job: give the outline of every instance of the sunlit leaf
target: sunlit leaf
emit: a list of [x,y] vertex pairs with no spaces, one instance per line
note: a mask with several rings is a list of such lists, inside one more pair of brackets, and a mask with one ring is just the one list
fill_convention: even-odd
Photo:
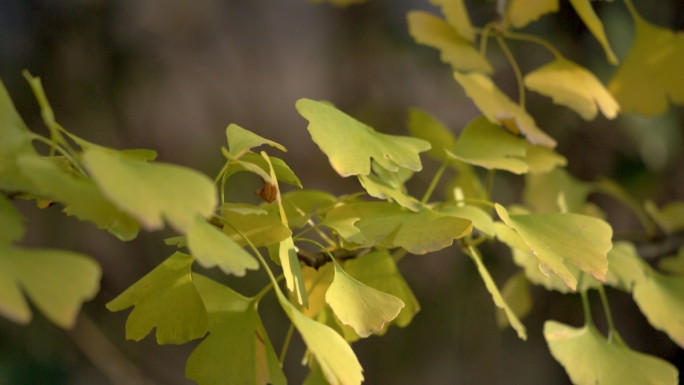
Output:
[[165,219],[178,231],[184,233],[191,227],[197,214],[206,217],[212,214],[217,203],[217,193],[212,181],[206,176],[188,168],[164,163],[149,163],[132,161],[119,157],[116,153],[100,149],[86,150],[83,156],[84,162],[93,179],[105,196],[121,210],[133,216],[149,231],[163,228]]
[[26,230],[24,225],[25,219],[18,211],[14,205],[2,194],[0,194],[0,245],[5,244],[9,244],[22,239]]
[[11,191],[30,191],[32,186],[19,169],[16,163],[16,159],[21,155],[38,156],[31,143],[31,134],[16,110],[8,93],[2,82],[0,80],[0,189]]
[[219,229],[208,223],[202,218],[197,216],[194,224],[187,233],[187,240],[188,248],[199,264],[206,268],[211,268],[217,266],[227,274],[232,274],[240,277],[245,275],[247,269],[252,270],[256,270],[260,267],[258,261],[233,240]]
[[322,371],[320,367],[314,359],[310,365],[311,369],[309,373],[302,384],[303,385],[329,385],[329,383]]
[[524,79],[524,83],[527,88],[552,98],[554,103],[564,105],[574,110],[586,120],[593,120],[600,109],[605,117],[612,119],[616,117],[620,109],[618,104],[613,97],[598,79],[591,72],[571,61],[563,58],[557,58],[556,60],[527,74]]
[[638,282],[634,285],[633,296],[635,301],[644,315],[652,326],[657,329],[663,331],[675,342],[681,347],[684,347],[684,276],[679,275],[675,276],[666,276],[659,273],[652,269],[648,269],[647,274],[648,278]]
[[226,135],[228,143],[230,155],[235,159],[239,158],[252,148],[267,144],[280,150],[286,152],[287,150],[282,145],[255,134],[235,124],[230,124],[226,130]]
[[296,298],[292,298],[292,303],[305,315],[310,318],[315,318],[326,305],[325,295],[334,278],[335,269],[332,263],[328,263],[318,269],[315,269],[308,266],[302,266],[302,274],[310,305],[306,308],[300,306]]
[[610,63],[616,65],[618,64],[618,60],[611,48],[606,36],[603,24],[596,14],[591,5],[590,0],[570,0],[571,4],[586,26],[596,38],[604,49],[607,59]]
[[[231,165],[226,172],[225,178],[228,178],[235,173],[243,171],[255,172],[256,168],[254,166],[258,167],[257,175],[262,177],[267,176],[269,168],[267,163],[261,155],[252,152],[248,152],[241,156],[239,162]],[[277,180],[281,181],[296,187],[302,188],[300,180],[283,160],[275,157],[270,157],[271,162],[275,170]],[[270,176],[266,179],[270,181]]]
[[608,253],[608,271],[605,284],[627,292],[632,292],[635,284],[646,280],[646,271],[643,262],[639,256],[635,247],[632,243],[624,241],[614,242],[613,248]]
[[200,385],[231,384],[283,385],[287,382],[273,347],[263,326],[257,310],[257,302],[252,299],[246,298],[227,287],[198,274],[193,274],[193,281],[205,305],[209,319],[209,335],[197,346],[188,359],[186,367],[186,376]]
[[387,135],[377,132],[370,127],[345,114],[329,104],[308,99],[301,99],[296,102],[296,107],[300,114],[309,121],[308,129],[314,141],[328,157],[333,168],[343,177],[354,175],[368,175],[371,170],[371,159],[375,160],[381,166],[390,171],[398,171],[400,166],[417,172],[422,169],[419,153],[430,149],[430,144],[422,140],[408,137]]
[[[524,318],[532,309],[532,299],[529,287],[529,284],[524,273],[520,272],[510,277],[506,282],[501,290],[501,294],[504,301],[509,306],[510,310],[515,314],[518,319]],[[500,329],[504,329],[510,325],[509,319],[504,309],[498,308],[496,314],[497,323]]]
[[398,171],[394,172],[387,170],[382,167],[376,162],[372,162],[372,170],[375,175],[381,181],[385,184],[392,188],[405,194],[407,193],[407,188],[406,190],[405,184],[414,174],[414,172],[408,169],[400,167]]
[[362,368],[352,349],[342,336],[329,327],[309,318],[296,309],[277,288],[276,293],[280,304],[301,335],[310,352],[314,355],[328,381],[334,385],[359,385],[363,380]]
[[474,36],[475,36],[468,12],[463,0],[430,0],[431,3],[440,7],[448,22],[455,28],[459,35],[469,41],[474,41]]
[[644,208],[649,215],[663,231],[669,234],[675,233],[680,230],[684,229],[684,202],[681,201],[671,202],[658,209],[656,205],[651,201],[645,201]]
[[537,213],[548,213],[559,212],[557,201],[559,194],[563,193],[568,212],[581,212],[588,195],[593,191],[592,185],[575,178],[566,171],[558,168],[548,173],[526,175],[523,197],[526,204],[532,208]]
[[443,205],[435,209],[438,213],[460,218],[464,218],[472,221],[474,227],[492,238],[495,234],[494,222],[488,213],[477,207],[470,205],[460,205],[451,203],[453,204],[449,204]]
[[285,278],[287,287],[291,292],[295,294],[298,302],[305,307],[308,307],[308,295],[305,287],[300,264],[292,237],[288,237],[279,244],[279,257]]
[[526,340],[527,338],[526,329],[522,323],[521,323],[516,314],[508,305],[499,291],[493,279],[478,255],[471,252],[470,256],[476,264],[479,272],[484,282],[487,289],[491,295],[494,302],[498,308],[503,310],[512,328],[516,331],[519,338]]
[[316,214],[316,211],[323,210],[332,206],[337,200],[335,196],[325,191],[313,190],[297,190],[282,195],[282,202],[288,221],[289,227],[299,228],[305,226],[310,219]]
[[608,268],[607,253],[612,247],[612,227],[602,220],[587,216],[575,214],[553,214],[509,215],[504,207],[497,204],[496,210],[502,220],[509,226],[515,229],[521,237],[529,246],[540,261],[540,267],[547,276],[558,274],[570,289],[576,290],[577,279],[568,268],[566,262],[570,263],[601,281],[605,281]]
[[640,16],[634,19],[636,32],[634,42],[627,56],[609,84],[609,89],[619,103],[623,112],[628,113],[635,113],[652,116],[661,114],[669,110],[668,99],[675,105],[684,105],[684,74],[681,70],[681,64],[684,60],[684,36],[680,33],[675,34],[670,30],[658,27],[645,21]]
[[417,43],[438,49],[440,52],[440,57],[442,61],[451,65],[455,70],[462,71],[477,71],[487,73],[492,73],[493,69],[485,57],[481,55],[479,51],[473,47],[468,39],[460,35],[454,27],[442,19],[426,12],[422,11],[410,11],[407,15],[408,24],[410,33]]
[[515,134],[519,133],[525,136],[528,141],[533,144],[551,148],[556,146],[557,142],[538,128],[533,118],[522,108],[518,105],[512,102],[503,92],[499,90],[489,77],[483,74],[475,72],[464,74],[458,72],[454,72],[454,76],[458,83],[464,88],[466,93],[485,116],[491,122],[503,125],[507,129]]
[[559,8],[559,4],[558,0],[509,0],[506,12],[506,16],[514,27],[519,29],[524,27],[531,22],[538,20],[542,16],[548,13],[557,12]]
[[137,221],[127,214],[121,211],[113,204],[106,199],[98,188],[91,180],[71,175],[62,171],[55,165],[47,160],[38,157],[28,156],[22,156],[17,162],[22,171],[34,186],[32,192],[36,195],[60,202],[65,205],[64,212],[69,215],[73,215],[82,220],[92,221],[98,228],[107,230],[122,240],[127,241],[133,239],[137,236],[140,227]]
[[85,255],[68,251],[45,249],[30,249],[18,248],[0,244],[0,314],[13,321],[23,324],[30,322],[32,313],[22,291],[27,295],[35,306],[51,321],[63,328],[73,328],[82,302],[92,299],[98,293],[101,274],[101,268],[95,261]]
[[224,203],[217,208],[223,212],[230,212],[242,215],[267,215],[269,212],[263,208],[253,205],[245,203]]
[[397,317],[404,304],[399,298],[370,287],[349,276],[334,259],[333,261],[335,274],[333,280],[326,293],[326,300],[341,322],[352,327],[360,337],[364,338],[381,330],[386,322],[391,321]]
[[616,338],[607,341],[593,325],[588,325],[581,328],[576,328],[553,321],[547,321],[544,326],[544,335],[552,355],[564,367],[573,383],[579,385],[641,385],[645,384],[654,385],[674,385],[678,383],[678,371],[673,365],[661,359],[634,351]]
[[388,247],[402,247],[414,254],[423,254],[441,249],[450,246],[454,240],[470,233],[472,229],[472,224],[470,220],[450,216],[438,213],[428,208],[424,208],[419,212],[411,212],[394,203],[384,202],[364,202],[349,204],[337,207],[329,212],[323,224],[335,230],[348,242],[357,244],[361,247],[371,247],[378,244]]
[[411,108],[408,112],[408,128],[412,136],[427,141],[431,144],[431,149],[426,153],[439,160],[444,161],[449,160],[445,150],[451,151],[456,144],[456,137],[451,133],[447,127],[427,112],[418,108]]
[[372,174],[368,175],[358,175],[358,178],[361,184],[370,196],[381,199],[385,199],[391,201],[395,201],[403,207],[416,212],[420,210],[422,205],[418,200],[385,183],[376,176]]
[[224,226],[223,231],[242,247],[246,246],[247,242],[235,231],[234,227],[241,231],[256,247],[268,246],[282,241],[291,236],[292,232],[287,226],[283,225],[278,213],[273,211],[267,211],[266,215],[258,213],[241,214],[236,211],[222,211],[222,218],[233,226],[230,226]]
[[201,298],[193,283],[191,269],[194,259],[186,254],[176,252],[153,270],[127,289],[116,298],[107,304],[107,308],[111,311],[118,311],[135,306],[129,315],[126,324],[126,338],[139,341],[156,328],[156,339],[159,344],[179,344],[202,337],[208,332],[208,319],[206,310]]

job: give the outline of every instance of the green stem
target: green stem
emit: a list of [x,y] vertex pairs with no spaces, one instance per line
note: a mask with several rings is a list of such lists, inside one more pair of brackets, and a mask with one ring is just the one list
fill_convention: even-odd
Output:
[[487,174],[486,181],[486,199],[490,201],[491,195],[491,193],[493,188],[494,178],[496,171],[495,169],[490,169]]
[[496,37],[497,41],[508,60],[515,74],[518,83],[519,93],[519,103],[520,107],[525,108],[525,91],[522,74],[520,69],[514,56],[508,47],[506,43],[502,37],[497,35]]
[[534,35],[521,33],[510,32],[506,32],[504,35],[505,38],[509,38],[515,40],[519,40],[533,42],[543,46],[549,50],[555,57],[557,59],[562,59],[563,56],[551,43],[544,39]]
[[588,325],[593,325],[593,321],[591,313],[589,299],[588,301],[587,291],[583,291],[579,294],[581,294],[582,301],[585,319],[585,324]]
[[218,174],[215,179],[214,182],[215,185],[218,184],[219,180],[221,179],[223,175],[227,170],[230,164],[230,161],[227,161]]
[[610,341],[613,336],[616,332],[616,328],[615,328],[610,307],[603,285],[598,285],[598,289],[605,314],[609,329],[608,340]]
[[291,323],[291,324],[287,332],[279,358],[280,366],[282,367],[288,350],[291,339],[292,338],[295,327],[294,323]]
[[447,167],[449,163],[447,159],[438,170],[434,176],[423,197],[421,201],[424,205],[428,201],[442,176]]
[[[259,302],[266,294],[272,290],[274,286],[274,282],[269,282],[269,284],[265,286],[262,290],[253,297],[256,302]],[[277,282],[281,282],[284,277],[282,274],[276,278]]]
[[293,240],[296,240],[308,232],[322,225],[320,223],[311,226],[303,230],[299,233],[293,236]]
[[336,260],[332,253],[324,246],[320,243],[316,241],[306,238],[301,238],[297,241],[303,242],[307,242],[313,244],[317,246],[323,251],[328,254],[328,255],[331,259],[331,261],[335,261]]
[[69,161],[76,170],[78,170],[85,178],[89,178],[87,174],[80,165],[71,154],[70,154],[63,148],[59,145],[52,141],[44,137],[37,134],[31,133],[31,137],[35,140],[37,140],[48,145],[52,148],[54,147],[57,151]]
[[490,31],[495,27],[496,23],[492,22],[486,24],[483,28],[481,32],[480,45],[480,53],[482,56],[486,56],[487,44],[487,39],[488,41]]

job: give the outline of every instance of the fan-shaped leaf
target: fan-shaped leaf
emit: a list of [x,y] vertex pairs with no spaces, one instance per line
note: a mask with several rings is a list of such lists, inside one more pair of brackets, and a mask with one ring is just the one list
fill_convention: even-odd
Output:
[[359,175],[358,178],[361,184],[370,196],[381,199],[385,199],[389,201],[395,201],[403,207],[415,212],[419,211],[423,205],[418,200],[404,193],[398,189],[385,183],[379,178],[372,174],[368,175]]
[[295,294],[298,302],[305,307],[308,307],[308,295],[305,287],[300,264],[297,255],[296,249],[291,236],[279,243],[279,257],[288,289]]
[[[267,163],[261,155],[251,152],[247,152],[242,155],[239,161],[230,165],[225,174],[224,179],[228,179],[232,175],[238,172],[247,171],[255,173],[270,182],[270,176],[268,176],[269,167]],[[300,180],[283,160],[275,157],[270,157],[271,162],[275,170],[276,179],[290,185],[302,188]]]
[[564,105],[574,110],[586,120],[594,120],[599,110],[610,120],[616,117],[620,109],[618,103],[603,85],[591,72],[571,61],[563,58],[559,58],[552,62],[527,74],[524,79],[524,83],[527,88],[553,98],[554,103]]
[[186,254],[177,252],[106,305],[110,311],[119,311],[135,305],[128,318],[126,324],[126,338],[138,341],[145,337],[156,327],[156,339],[159,344],[179,344],[202,337],[208,332],[208,319],[205,307],[193,283],[191,272],[191,266],[194,261],[192,257]]
[[442,19],[428,13],[421,11],[410,11],[407,15],[409,28],[409,32],[417,43],[438,49],[440,52],[440,57],[443,62],[451,65],[455,70],[462,71],[477,71],[487,73],[492,73],[493,69],[484,56],[483,56],[472,46],[467,38],[460,35],[454,27]]
[[295,105],[301,115],[309,121],[308,129],[314,141],[328,157],[333,168],[343,177],[354,175],[368,175],[371,170],[370,162],[372,158],[388,171],[398,171],[402,167],[419,172],[422,168],[419,153],[430,149],[430,144],[420,139],[382,134],[377,132],[370,127],[352,118],[328,104],[307,99],[300,99]]
[[266,215],[260,214],[243,214],[233,211],[222,211],[222,218],[232,225],[232,226],[224,226],[223,231],[242,247],[246,246],[247,242],[233,229],[233,226],[239,230],[257,247],[268,246],[282,241],[289,237],[292,233],[290,229],[283,224],[277,212],[268,210]]
[[660,209],[651,201],[645,201],[644,208],[649,215],[657,224],[662,230],[669,234],[676,232],[680,230],[684,229],[684,202],[680,201],[675,202],[671,202],[665,205]]
[[634,351],[614,338],[608,342],[593,325],[588,325],[582,328],[575,328],[553,321],[547,321],[544,326],[544,335],[552,355],[565,368],[573,383],[579,385],[640,385],[644,384],[655,385],[674,385],[678,383],[678,373],[676,368],[668,362],[655,357]]
[[596,38],[604,49],[607,59],[610,63],[616,65],[618,64],[618,60],[612,50],[605,34],[603,24],[594,11],[590,2],[590,0],[570,0],[571,4],[586,26]]
[[474,41],[475,36],[468,12],[463,0],[430,0],[431,3],[441,7],[442,12],[445,16],[447,21],[455,28],[459,35],[469,41]]
[[558,0],[509,0],[506,12],[506,16],[514,27],[519,29],[524,27],[531,22],[538,20],[542,15],[553,12],[557,12],[559,8],[559,4]]
[[558,168],[548,173],[534,174],[527,174],[525,180],[525,189],[523,195],[525,203],[537,213],[548,213],[559,212],[557,201],[559,194],[562,193],[565,200],[568,212],[581,212],[588,196],[593,190],[593,186],[589,183],[584,182],[575,178],[566,171]]
[[637,282],[634,287],[633,296],[635,301],[652,326],[657,329],[663,331],[675,342],[681,347],[684,347],[684,276],[666,276],[648,268],[647,275],[647,279]]
[[451,133],[447,127],[427,112],[418,108],[411,108],[408,112],[408,128],[412,136],[429,142],[432,148],[426,153],[439,160],[445,161],[450,158],[446,155],[445,150],[451,151],[456,144],[456,137]]
[[16,110],[6,89],[3,83],[0,80],[0,189],[11,191],[31,191],[32,185],[24,176],[15,161],[22,155],[37,156],[37,154],[31,143],[31,134]]
[[684,275],[684,247],[679,248],[678,255],[666,257],[661,259],[658,264],[658,268],[663,271],[674,274]]
[[9,244],[22,239],[26,230],[24,223],[25,219],[17,210],[15,207],[4,195],[0,194],[0,245]]
[[248,151],[253,148],[266,144],[285,152],[288,151],[282,145],[255,134],[235,124],[230,124],[226,130],[226,135],[228,143],[230,155],[236,159],[240,158]]
[[101,269],[95,261],[84,255],[68,251],[44,249],[23,249],[0,244],[0,313],[12,321],[24,324],[31,320],[32,314],[22,292],[23,290],[34,304],[47,318],[62,328],[73,328],[81,303],[92,298],[98,293]]
[[490,215],[481,209],[475,206],[460,204],[462,205],[450,203],[439,207],[435,209],[438,213],[460,218],[468,219],[472,222],[474,227],[487,235],[493,237],[495,233],[494,223]]
[[499,90],[489,77],[480,73],[473,72],[466,74],[462,74],[458,72],[454,72],[454,76],[458,83],[464,88],[466,93],[485,116],[491,122],[503,125],[507,129],[515,134],[520,133],[525,136],[528,141],[533,144],[551,148],[556,146],[557,142],[538,128],[533,118],[522,108],[518,105],[512,102],[503,92]]

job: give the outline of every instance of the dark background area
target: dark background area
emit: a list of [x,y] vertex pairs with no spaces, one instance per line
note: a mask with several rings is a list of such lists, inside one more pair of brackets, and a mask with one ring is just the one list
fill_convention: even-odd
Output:
[[[339,178],[307,134],[306,121],[297,114],[293,103],[301,97],[330,100],[342,110],[383,132],[406,135],[406,109],[415,106],[429,110],[456,133],[480,113],[453,79],[450,67],[440,62],[438,51],[415,44],[408,34],[405,13],[416,8],[438,13],[426,0],[375,0],[343,10],[302,0],[4,0],[0,2],[0,76],[30,128],[46,134],[30,89],[21,75],[22,68],[41,78],[59,123],[87,140],[117,148],[151,148],[159,151],[159,160],[193,167],[213,177],[224,163],[219,147],[225,145],[225,127],[233,122],[286,146],[289,152],[281,155],[307,187],[343,194],[361,190],[356,178]],[[583,320],[579,296],[545,292],[543,288],[533,286],[534,310],[524,321],[530,338],[524,343],[510,330],[497,330],[493,303],[472,263],[453,246],[436,254],[405,257],[399,266],[423,307],[407,329],[392,328],[383,338],[371,337],[352,345],[365,369],[366,384],[569,384],[562,367],[552,359],[542,335],[543,321],[551,319],[579,326]],[[184,377],[184,363],[196,342],[180,346],[156,346],[153,335],[138,343],[123,339],[127,312],[109,313],[104,305],[175,251],[161,240],[174,234],[171,230],[143,234],[126,244],[88,224],[63,215],[58,205],[40,211],[30,202],[17,202],[28,221],[27,245],[70,249],[89,254],[103,265],[102,291],[85,308],[74,331],[63,331],[36,314],[30,326],[19,326],[0,317],[0,384],[112,384],[114,373],[159,384],[191,384]],[[528,108],[540,127],[559,141],[558,151],[568,158],[568,172],[587,181],[603,175],[617,180],[640,200],[650,198],[659,203],[684,199],[684,112],[680,106],[655,119],[624,115],[610,122],[601,116],[591,122],[537,94],[528,91]],[[561,1],[561,11],[530,25],[525,31],[548,38],[566,56],[591,69],[606,83],[614,72],[599,46],[566,1]],[[650,327],[628,294],[608,290],[619,331],[632,348],[667,359],[684,369],[683,352],[663,334]],[[616,2],[594,2],[615,52],[623,59],[630,46],[634,27],[623,4]],[[634,1],[637,8],[652,24],[684,30],[684,1]],[[486,263],[499,286],[517,270],[505,248],[494,242],[483,247]],[[272,295],[265,298],[259,309],[278,352],[289,324]],[[635,216],[619,203],[603,196],[592,196],[617,232],[640,229]],[[490,40],[488,57],[497,71],[493,80],[515,99],[517,82],[501,51]],[[535,44],[511,42],[524,74],[552,59],[550,54]],[[521,201],[522,177],[498,172],[493,199],[507,204]],[[252,191],[259,187],[259,179],[240,174],[229,181],[228,201],[258,202]],[[284,368],[291,384],[300,384],[307,371],[300,363],[305,346],[295,336]],[[262,270],[241,279],[206,272],[250,296],[267,281]],[[474,25],[481,26],[496,17],[494,1],[466,0]],[[410,191],[421,195],[440,164],[424,158],[424,170],[409,183]],[[113,348],[122,360],[97,360]],[[595,320],[605,330],[602,312],[596,307]]]

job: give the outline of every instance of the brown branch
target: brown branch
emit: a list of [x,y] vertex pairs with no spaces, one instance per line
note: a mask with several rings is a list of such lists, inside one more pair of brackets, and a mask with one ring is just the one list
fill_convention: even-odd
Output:
[[[299,250],[297,254],[299,260],[301,261],[306,265],[316,269],[317,270],[327,263],[332,261],[327,252],[308,252],[304,250]],[[345,260],[357,258],[368,253],[370,249],[347,250],[343,249],[340,249],[329,252],[338,260]]]

